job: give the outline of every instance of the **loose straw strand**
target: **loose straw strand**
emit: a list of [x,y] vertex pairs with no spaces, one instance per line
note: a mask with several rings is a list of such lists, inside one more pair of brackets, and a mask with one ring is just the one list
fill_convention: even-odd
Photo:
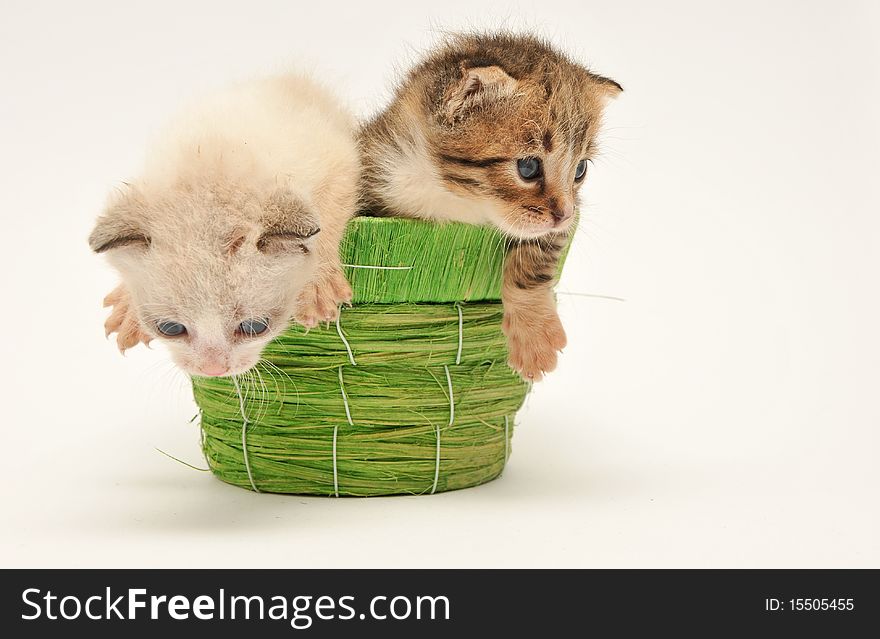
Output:
[[254,480],[249,460],[249,456],[247,448],[247,435],[248,419],[246,414],[245,403],[244,399],[237,376],[233,375],[232,380],[238,396],[240,411],[242,419],[241,439],[244,462],[248,478],[252,488],[257,493],[261,492],[257,487]]

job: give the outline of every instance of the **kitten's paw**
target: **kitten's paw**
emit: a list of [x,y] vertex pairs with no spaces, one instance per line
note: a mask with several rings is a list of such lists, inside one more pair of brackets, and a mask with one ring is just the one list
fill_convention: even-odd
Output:
[[352,298],[352,290],[342,271],[333,271],[323,275],[315,282],[309,284],[300,292],[295,318],[296,322],[307,328],[312,328],[321,323],[335,322],[339,315],[339,305],[350,303]]
[[503,329],[508,341],[509,357],[508,364],[528,382],[539,382],[543,376],[556,368],[558,358],[557,353],[563,349],[567,342],[565,331],[555,311],[546,315],[539,313],[529,314],[526,310],[517,312],[504,312]]
[[104,307],[112,306],[112,312],[105,322],[105,335],[109,337],[112,333],[116,333],[117,348],[123,353],[128,349],[133,347],[140,343],[148,345],[152,337],[143,332],[135,314],[132,309],[127,291],[121,284],[104,298]]

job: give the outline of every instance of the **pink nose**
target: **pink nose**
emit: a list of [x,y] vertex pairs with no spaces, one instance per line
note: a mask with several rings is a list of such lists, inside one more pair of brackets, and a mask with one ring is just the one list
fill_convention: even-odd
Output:
[[573,205],[568,204],[549,209],[554,220],[554,223],[558,224],[572,217],[574,210]]
[[208,364],[210,365],[203,366],[199,368],[199,372],[203,375],[212,377],[217,376],[221,376],[227,373],[229,369],[228,366],[220,364]]

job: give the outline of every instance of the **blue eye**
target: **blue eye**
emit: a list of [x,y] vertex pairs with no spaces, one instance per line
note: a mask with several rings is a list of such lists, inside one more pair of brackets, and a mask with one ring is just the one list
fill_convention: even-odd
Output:
[[174,337],[185,334],[187,330],[183,324],[171,321],[162,321],[157,323],[157,328],[159,332],[165,336]]
[[268,323],[262,320],[256,319],[242,321],[238,328],[239,332],[244,335],[250,337],[259,335],[268,330]]
[[517,168],[520,176],[525,180],[533,180],[541,176],[541,161],[537,158],[530,157],[517,160]]
[[587,170],[587,160],[583,159],[577,164],[576,168],[575,177],[575,181],[579,181],[584,178]]

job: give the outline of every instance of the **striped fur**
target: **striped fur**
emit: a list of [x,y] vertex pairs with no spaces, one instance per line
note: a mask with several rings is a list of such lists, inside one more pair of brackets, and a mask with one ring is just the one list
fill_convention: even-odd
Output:
[[[453,36],[405,77],[388,108],[363,126],[360,142],[364,171],[361,183],[362,206],[368,213],[495,225],[511,239],[505,267],[504,302],[512,365],[527,379],[537,380],[556,365],[556,351],[564,345],[564,332],[557,318],[552,292],[560,252],[572,224],[578,192],[584,180],[575,180],[577,163],[591,159],[605,103],[622,89],[616,82],[593,73],[562,55],[545,42],[530,36],[472,34]],[[517,170],[517,160],[537,157],[543,170],[536,179],[524,180]],[[553,330],[535,330],[533,318],[539,318]],[[531,331],[531,336],[513,334],[523,330]]]

